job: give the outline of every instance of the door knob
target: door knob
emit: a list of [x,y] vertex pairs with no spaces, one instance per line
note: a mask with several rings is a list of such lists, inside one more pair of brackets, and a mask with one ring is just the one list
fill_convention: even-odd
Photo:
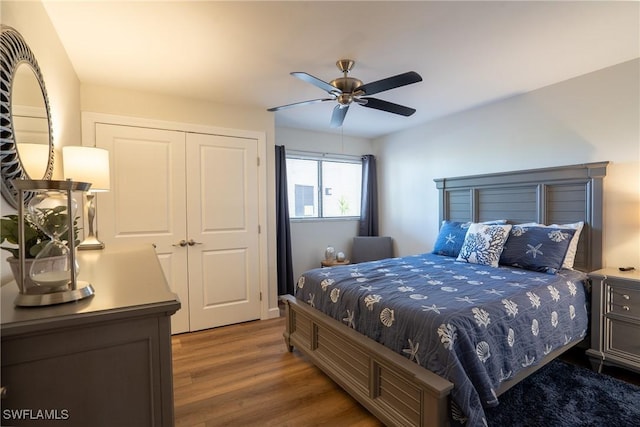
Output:
[[195,240],[191,239],[187,242],[189,246],[191,246],[203,244],[204,243],[193,241]]
[[191,244],[186,241],[186,240],[183,239],[179,241],[178,244],[174,244],[171,246],[177,246],[184,247],[188,245],[186,244]]

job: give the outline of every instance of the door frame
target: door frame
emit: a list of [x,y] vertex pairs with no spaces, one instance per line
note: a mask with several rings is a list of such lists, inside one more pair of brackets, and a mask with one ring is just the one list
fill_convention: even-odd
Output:
[[268,205],[267,200],[267,165],[266,132],[245,130],[160,120],[91,112],[81,112],[82,146],[96,146],[96,124],[100,123],[105,124],[130,126],[166,130],[199,133],[245,138],[256,139],[258,144],[258,190],[258,201],[259,205],[258,214],[260,231],[258,236],[259,276],[259,286],[261,297],[261,320],[280,317],[277,299],[277,292],[273,293],[273,302],[269,287],[268,242],[269,230],[267,216]]

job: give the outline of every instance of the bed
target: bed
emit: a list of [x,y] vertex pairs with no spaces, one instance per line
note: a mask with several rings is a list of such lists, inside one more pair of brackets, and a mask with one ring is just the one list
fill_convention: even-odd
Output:
[[[285,296],[286,328],[284,336],[289,349],[296,348],[387,425],[440,426],[452,424],[481,425],[485,423],[483,407],[498,405],[500,394],[582,340],[588,326],[588,312],[584,272],[602,267],[602,185],[607,162],[435,180],[440,200],[440,218],[446,225],[475,223],[472,228],[502,235],[503,241],[530,231],[545,232],[537,224],[557,224],[584,223],[575,251],[574,269],[556,269],[541,272],[513,260],[507,265],[480,262],[467,252],[468,238],[457,256],[427,253],[354,265],[311,270],[299,277],[295,296]],[[562,227],[546,234],[566,233],[562,238],[571,240],[575,234]],[[480,223],[503,218],[498,224],[480,225]],[[506,244],[503,255],[515,245]]]

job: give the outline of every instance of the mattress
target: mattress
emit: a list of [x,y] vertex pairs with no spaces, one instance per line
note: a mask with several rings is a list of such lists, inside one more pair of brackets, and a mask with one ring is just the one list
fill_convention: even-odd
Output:
[[496,391],[503,382],[511,378],[521,370],[537,363],[550,352],[584,338],[588,325],[588,313],[584,273],[572,270],[561,270],[555,275],[502,266],[497,268],[458,261],[454,258],[429,253],[351,265],[309,270],[301,275],[296,286],[296,299],[308,304],[453,383],[451,419],[453,423],[471,426],[486,424],[483,408],[498,405]]

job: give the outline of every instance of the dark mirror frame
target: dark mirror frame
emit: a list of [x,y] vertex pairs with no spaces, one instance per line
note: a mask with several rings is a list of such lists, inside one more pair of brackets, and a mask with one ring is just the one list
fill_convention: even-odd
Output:
[[[12,101],[11,97],[14,78],[18,66],[25,63],[30,66],[38,81],[44,100],[48,124],[49,140],[49,153],[46,170],[44,176],[37,179],[50,179],[53,173],[54,157],[54,151],[49,102],[43,78],[35,56],[19,32],[11,27],[2,24],[0,38],[0,153],[1,193],[5,200],[14,208],[18,208],[18,192],[12,181],[16,179],[30,179],[21,162],[16,143],[15,132],[13,124]],[[29,200],[28,195],[24,200]]]

